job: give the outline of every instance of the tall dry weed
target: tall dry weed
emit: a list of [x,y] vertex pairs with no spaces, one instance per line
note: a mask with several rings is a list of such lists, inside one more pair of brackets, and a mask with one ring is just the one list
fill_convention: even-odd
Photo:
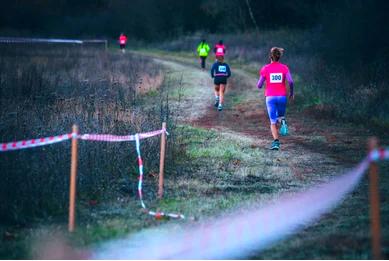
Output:
[[[0,112],[0,141],[4,142],[70,133],[72,124],[78,124],[81,133],[109,133],[121,135],[160,129],[162,120],[166,120],[165,98],[156,97],[154,102],[142,105],[142,97],[138,88],[141,75],[151,78],[161,77],[161,70],[149,59],[126,54],[112,53],[92,48],[48,46],[28,47],[0,46],[0,104],[2,108]],[[68,194],[70,159],[70,141],[58,144],[0,154],[0,171],[3,179],[0,185],[0,196],[2,200],[0,207],[0,220],[4,223],[25,223],[37,217],[66,217]],[[111,144],[79,141],[78,198],[80,203],[110,198],[124,194],[135,199],[138,172],[134,144],[130,143]],[[146,171],[157,171],[159,160],[159,138],[142,141],[142,149]],[[145,186],[150,186],[146,181]]]

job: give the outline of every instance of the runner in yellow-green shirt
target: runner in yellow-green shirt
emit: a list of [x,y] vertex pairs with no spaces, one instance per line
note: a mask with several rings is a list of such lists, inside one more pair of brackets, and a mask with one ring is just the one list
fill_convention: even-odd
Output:
[[201,66],[202,69],[205,69],[206,61],[206,59],[209,53],[210,49],[210,48],[205,39],[203,39],[200,43],[197,48],[197,52],[200,58]]

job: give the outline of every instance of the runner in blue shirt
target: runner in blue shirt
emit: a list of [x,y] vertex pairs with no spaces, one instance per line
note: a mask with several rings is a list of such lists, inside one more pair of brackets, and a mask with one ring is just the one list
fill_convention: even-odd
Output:
[[211,69],[211,77],[214,78],[215,90],[215,105],[218,109],[218,111],[222,111],[223,107],[224,99],[224,93],[226,88],[227,82],[227,78],[231,76],[231,72],[230,68],[228,64],[224,62],[224,56],[220,55],[217,55],[216,58],[217,60],[213,65]]

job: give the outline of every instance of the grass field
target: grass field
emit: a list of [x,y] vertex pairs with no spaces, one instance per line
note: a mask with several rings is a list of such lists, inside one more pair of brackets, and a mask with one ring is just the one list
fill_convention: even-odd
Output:
[[[73,124],[78,124],[81,133],[107,133],[123,135],[160,129],[162,121],[167,120],[167,109],[165,97],[159,95],[153,98],[151,106],[145,107],[140,104],[140,97],[144,96],[143,92],[155,90],[154,85],[162,82],[162,72],[149,59],[91,48],[55,46],[51,45],[26,48],[3,45],[0,48],[2,55],[0,59],[0,71],[1,87],[0,103],[2,107],[0,114],[0,135],[2,142],[50,136],[69,133]],[[18,246],[26,247],[29,243],[22,243],[38,225],[52,225],[62,227],[66,224],[68,195],[70,159],[70,142],[26,150],[3,153],[0,158],[0,168],[4,178],[0,185],[2,203],[0,207],[1,233],[4,241],[1,245],[0,256],[10,258],[27,258],[26,249],[22,250]],[[78,184],[78,216],[82,221],[84,208],[88,213],[93,205],[120,197],[136,197],[136,174],[132,181],[129,177],[130,173],[137,173],[135,148],[126,144],[111,144],[80,142],[79,151]],[[155,156],[159,151],[159,139],[151,139],[142,143],[143,156],[150,159],[145,163],[145,170],[152,172],[157,172],[159,160]]]

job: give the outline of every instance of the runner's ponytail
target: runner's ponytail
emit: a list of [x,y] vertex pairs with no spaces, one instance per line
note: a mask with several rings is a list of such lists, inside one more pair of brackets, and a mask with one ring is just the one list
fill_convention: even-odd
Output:
[[284,50],[283,48],[277,47],[272,47],[270,51],[270,57],[272,61],[279,61],[279,60],[283,54]]

